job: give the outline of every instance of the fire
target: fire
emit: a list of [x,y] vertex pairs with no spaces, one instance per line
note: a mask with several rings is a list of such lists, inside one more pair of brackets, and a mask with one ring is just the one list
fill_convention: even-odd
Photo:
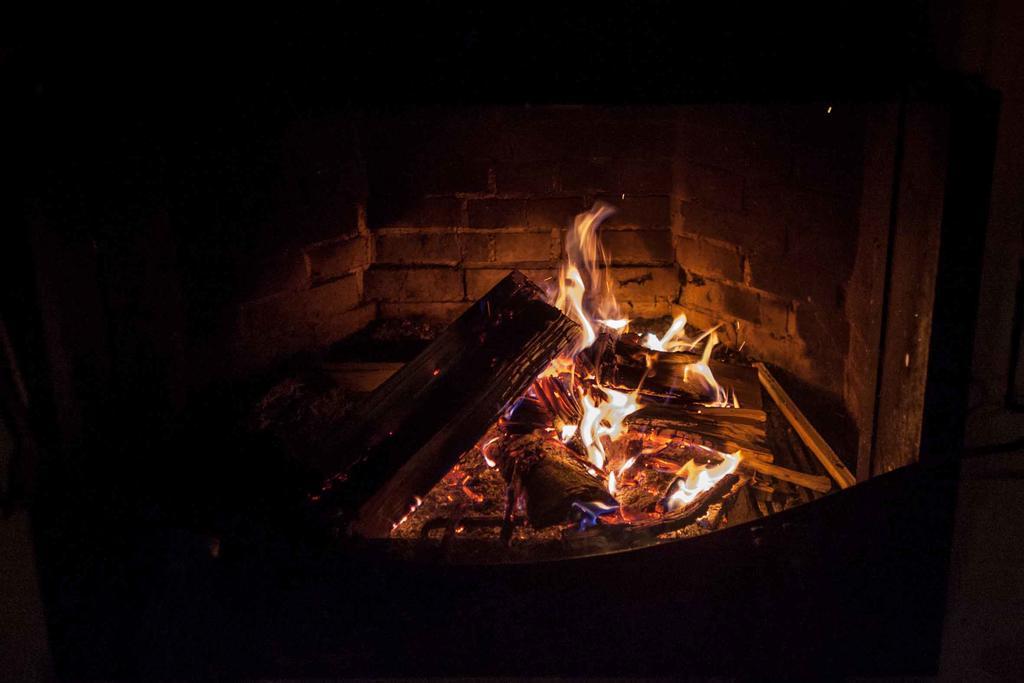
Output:
[[732,454],[720,453],[722,459],[719,463],[712,465],[699,465],[692,459],[676,472],[678,478],[675,483],[675,491],[670,494],[666,501],[666,508],[670,511],[675,510],[688,504],[694,500],[702,493],[707,491],[723,478],[737,469],[741,458],[738,451]]
[[712,331],[709,335],[699,362],[684,366],[684,381],[693,381],[701,386],[710,395],[715,395],[714,400],[708,403],[709,406],[722,407],[738,406],[735,395],[730,398],[729,394],[716,380],[708,364],[712,351],[718,340],[717,335]]
[[[611,205],[598,201],[592,209],[577,216],[572,230],[567,233],[559,276],[559,287],[552,303],[569,317],[579,323],[583,331],[582,339],[568,354],[552,362],[540,377],[570,375],[569,387],[576,394],[582,414],[578,425],[560,425],[560,438],[564,443],[578,436],[584,447],[594,475],[606,471],[608,491],[615,496],[627,470],[635,464],[636,458],[631,458],[617,468],[608,469],[607,445],[626,434],[625,419],[642,407],[638,397],[639,387],[629,394],[604,386],[594,377],[577,378],[574,356],[594,344],[602,327],[620,335],[632,321],[621,316],[608,272],[608,259],[598,236],[600,225],[616,211]],[[686,336],[687,316],[680,313],[660,338],[649,332],[644,340],[644,347],[656,352],[693,351],[703,340],[704,346],[700,360],[684,367],[684,379],[691,380],[713,398],[707,405],[716,406],[739,405],[717,382],[708,364],[712,351],[718,340],[713,328],[691,339]],[[706,468],[688,464],[692,471],[684,488],[674,494],[671,500],[682,500],[679,496],[696,496],[735,468],[735,462],[729,469],[729,455],[725,455],[724,465]]]
[[564,258],[559,275],[559,288],[554,305],[582,326],[584,335],[579,347],[573,350],[573,354],[592,345],[597,337],[595,324],[602,324],[613,330],[622,330],[629,321],[621,318],[617,302],[613,293],[611,278],[607,277],[608,260],[597,234],[600,224],[615,212],[614,206],[598,201],[591,210],[577,215],[574,222],[574,228],[567,233]]
[[640,405],[634,392],[629,394],[608,388],[599,388],[607,396],[607,400],[595,400],[588,392],[583,394],[581,402],[583,413],[579,427],[579,433],[587,452],[588,460],[598,468],[605,468],[606,452],[603,436],[615,441],[622,436],[625,428],[623,422],[626,417],[640,409]]

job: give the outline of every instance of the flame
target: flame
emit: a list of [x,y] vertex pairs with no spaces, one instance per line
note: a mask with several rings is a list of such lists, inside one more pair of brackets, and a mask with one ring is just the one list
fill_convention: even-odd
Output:
[[572,424],[567,424],[562,426],[561,431],[561,439],[563,443],[567,443],[576,433],[578,429],[578,425]]
[[721,453],[722,459],[719,463],[712,465],[699,465],[692,459],[676,472],[678,478],[675,483],[675,491],[670,494],[666,502],[666,508],[670,511],[675,510],[688,504],[697,498],[701,494],[709,490],[720,480],[737,469],[741,459],[740,451],[731,454]]
[[[655,334],[647,332],[642,345],[651,350],[662,352],[691,351],[702,341],[706,339],[700,362],[683,366],[683,381],[691,381],[699,385],[706,395],[713,397],[706,405],[713,407],[740,407],[735,392],[731,395],[717,382],[708,364],[714,346],[718,343],[717,326],[705,331],[690,340],[685,335],[685,327],[687,320],[685,313],[681,313],[674,320],[663,336],[659,338]],[[652,359],[648,358],[649,367]]]
[[670,351],[667,347],[675,338],[679,334],[684,331],[687,320],[685,313],[682,313],[676,317],[664,335],[660,338],[656,337],[653,333],[648,332],[645,337],[644,346],[649,349],[659,351]]
[[602,319],[597,321],[602,325],[610,329],[617,331],[621,331],[630,323],[630,319]]
[[597,338],[595,322],[614,330],[621,330],[630,321],[620,318],[618,305],[612,290],[612,280],[607,276],[608,262],[597,232],[602,222],[614,213],[615,209],[609,204],[598,201],[589,211],[576,215],[573,229],[567,233],[559,276],[559,289],[553,305],[580,324],[584,332],[583,339],[571,355],[592,345]]
[[[608,458],[606,442],[618,440],[626,431],[625,418],[642,408],[638,398],[639,387],[630,394],[603,386],[592,376],[577,378],[574,357],[595,342],[600,327],[620,334],[632,321],[620,316],[619,306],[614,295],[612,279],[608,275],[608,258],[598,237],[599,227],[616,209],[607,203],[597,202],[590,210],[576,216],[573,229],[567,232],[559,275],[558,289],[553,301],[554,306],[581,325],[584,334],[578,344],[565,355],[553,361],[540,377],[571,375],[567,388],[576,393],[582,413],[578,425],[560,425],[558,431],[564,443],[579,435],[595,477],[605,473]],[[718,340],[713,328],[691,339],[685,335],[687,318],[684,313],[677,316],[662,337],[648,333],[643,344],[649,349],[662,352],[691,351],[706,339],[700,361],[684,367],[684,379],[692,379],[713,399],[708,405],[717,406],[738,405],[735,395],[731,397],[717,382],[707,363]],[[634,456],[616,469],[607,470],[607,489],[614,495],[620,486],[625,472],[637,462]],[[722,468],[701,469],[700,473],[707,477]],[[715,477],[708,486],[729,472],[725,471]]]
[[579,433],[587,452],[588,460],[598,468],[603,468],[606,460],[606,452],[603,437],[607,437],[613,441],[621,437],[625,430],[624,419],[629,415],[639,410],[640,406],[635,393],[626,393],[607,388],[600,388],[609,399],[597,402],[588,392],[582,396],[583,415],[579,427]]
[[713,395],[714,399],[705,405],[716,407],[738,407],[738,401],[733,393],[731,400],[728,393],[716,380],[708,364],[713,349],[718,341],[717,335],[711,330],[706,343],[700,361],[683,366],[683,375],[684,381],[691,382],[700,385],[707,395]]

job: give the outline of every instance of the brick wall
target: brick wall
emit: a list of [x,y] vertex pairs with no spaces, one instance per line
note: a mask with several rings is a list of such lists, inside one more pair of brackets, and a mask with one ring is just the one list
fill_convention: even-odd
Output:
[[600,198],[615,201],[622,211],[606,224],[604,240],[612,255],[617,293],[630,316],[665,312],[679,297],[682,281],[673,256],[671,225],[673,212],[670,124],[642,129],[584,109],[567,108],[542,110],[474,110],[455,113],[405,112],[377,119],[367,134],[369,177],[368,223],[374,240],[374,260],[366,278],[368,299],[379,302],[382,316],[422,312],[451,319],[514,267],[540,282],[553,282],[566,229],[572,226],[574,216]]
[[240,334],[261,360],[319,346],[378,317],[426,316],[450,321],[514,267],[540,282],[552,282],[565,232],[576,214],[602,198],[621,209],[602,229],[604,245],[611,254],[616,293],[628,316],[652,316],[686,311],[698,324],[723,323],[723,339],[787,368],[812,385],[843,395],[850,337],[846,308],[857,255],[864,113],[842,107],[774,105],[621,109],[580,107],[376,111],[346,125],[304,124],[286,136],[284,156],[300,160],[287,171],[282,206],[299,207],[299,218],[281,214],[281,229],[307,235],[315,224],[314,238],[275,253],[275,265],[264,268],[262,289],[241,306]]
[[302,352],[313,352],[360,329],[378,316],[377,306],[365,297],[364,274],[371,261],[371,240],[366,224],[366,172],[358,147],[358,121],[349,117],[295,120],[282,133],[277,158],[268,163],[278,170],[270,189],[272,208],[265,220],[240,239],[249,245],[235,260],[238,273],[234,311],[220,337],[226,341],[234,371],[246,372]]
[[405,111],[377,119],[367,132],[369,176],[368,216],[375,249],[365,294],[385,316],[419,313],[451,319],[514,266],[540,281],[551,277],[557,264],[561,242],[574,215],[598,199],[610,201],[621,209],[603,228],[603,241],[612,258],[616,292],[628,316],[664,315],[683,309],[702,324],[727,323],[723,337],[791,370],[814,385],[842,394],[849,333],[844,298],[856,255],[862,124],[860,112],[822,107],[690,107],[631,110],[570,107],[527,110]]

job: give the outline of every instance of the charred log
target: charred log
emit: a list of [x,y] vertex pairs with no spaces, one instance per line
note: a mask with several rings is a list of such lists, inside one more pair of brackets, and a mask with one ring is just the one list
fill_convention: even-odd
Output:
[[557,355],[571,345],[579,336],[579,326],[547,303],[543,291],[519,272],[512,272],[443,332],[430,346],[372,393],[348,424],[333,436],[334,459],[329,470],[338,473],[326,482],[318,503],[335,526],[366,536],[385,536],[456,462]]
[[507,480],[525,494],[527,518],[532,527],[541,528],[570,521],[573,503],[580,502],[596,502],[611,506],[619,505],[606,489],[603,481],[588,472],[588,467],[570,449],[547,432],[537,430],[526,434],[510,434],[498,452],[498,464]]

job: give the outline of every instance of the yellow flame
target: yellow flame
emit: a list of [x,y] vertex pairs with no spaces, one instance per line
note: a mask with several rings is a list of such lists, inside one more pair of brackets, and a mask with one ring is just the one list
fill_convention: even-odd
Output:
[[596,402],[589,392],[582,396],[583,415],[579,427],[580,436],[587,451],[588,460],[599,468],[603,468],[606,460],[606,454],[603,436],[613,441],[621,437],[625,431],[624,421],[627,416],[639,410],[641,406],[634,392],[629,394],[601,386],[601,391],[609,397],[606,401]]
[[613,292],[611,278],[607,277],[608,263],[605,253],[597,234],[599,227],[616,210],[609,203],[597,202],[590,210],[576,216],[573,229],[567,232],[559,278],[559,288],[554,304],[565,314],[580,324],[584,332],[583,338],[573,354],[590,346],[596,339],[595,322],[602,322],[611,329],[619,330],[629,323],[620,317],[617,303]]
[[572,424],[568,424],[561,427],[561,439],[563,443],[567,443],[576,433],[578,429],[578,425]]
[[708,364],[712,351],[718,340],[717,334],[712,331],[709,335],[699,362],[694,363],[683,366],[683,375],[684,381],[693,382],[701,386],[708,395],[713,395],[714,399],[704,405],[715,407],[739,407],[734,394],[731,400],[727,391],[717,382]]
[[739,451],[731,454],[721,453],[722,459],[719,463],[712,465],[700,465],[691,459],[677,472],[677,479],[675,485],[675,490],[668,498],[666,502],[667,509],[671,511],[687,505],[694,500],[701,494],[709,490],[720,480],[737,469],[741,458]]
[[[586,450],[587,459],[596,469],[591,470],[595,476],[605,471],[607,462],[606,441],[615,441],[626,432],[624,419],[641,408],[637,391],[626,393],[602,386],[591,376],[576,378],[573,357],[596,342],[599,326],[617,333],[626,329],[631,321],[620,316],[619,307],[614,295],[612,279],[608,275],[608,258],[598,237],[599,227],[615,210],[611,205],[598,201],[590,210],[576,216],[572,230],[567,232],[554,305],[581,326],[583,333],[580,342],[564,356],[551,363],[541,376],[573,375],[566,388],[577,394],[582,413],[578,425],[559,426],[561,440],[566,443],[577,434]],[[707,337],[701,361],[684,367],[684,379],[690,376],[714,399],[709,405],[739,405],[716,381],[708,365],[711,353],[717,341],[713,328],[692,339],[687,338],[685,332],[687,317],[683,314],[677,316],[662,337],[647,334],[644,344],[649,349],[662,352],[691,351]],[[607,471],[607,489],[614,495],[620,486],[624,474],[635,462],[637,458],[629,458],[621,467]]]
[[675,318],[669,328],[663,336],[659,338],[652,333],[648,332],[645,338],[644,345],[649,349],[659,351],[669,351],[667,345],[671,343],[680,333],[684,331],[687,320],[685,313],[682,313]]

